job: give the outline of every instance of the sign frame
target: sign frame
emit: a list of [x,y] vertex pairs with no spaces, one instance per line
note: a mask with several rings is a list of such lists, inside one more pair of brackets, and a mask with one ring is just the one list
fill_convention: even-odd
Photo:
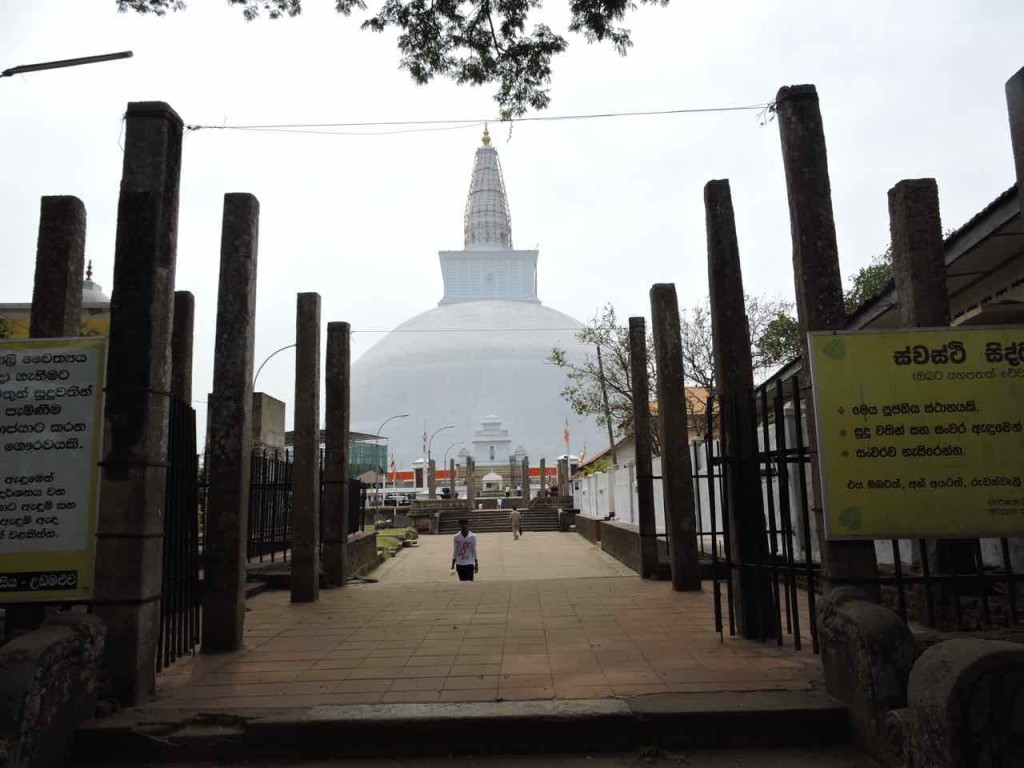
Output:
[[[93,387],[89,409],[92,428],[83,449],[89,452],[84,464],[91,468],[84,521],[84,544],[82,548],[43,551],[5,552],[0,556],[0,605],[70,603],[88,603],[92,601],[95,575],[96,533],[99,510],[101,475],[100,467],[105,429],[105,390],[108,354],[108,339],[104,337],[63,337],[31,339],[0,339],[0,356],[13,355],[21,356],[36,350],[59,350],[64,353],[72,353],[76,350],[88,350],[94,354],[90,367],[88,384]],[[0,490],[42,484],[42,482],[12,484],[0,479]],[[74,588],[61,589],[61,579],[71,572],[75,573]],[[0,386],[12,385],[31,388],[30,384],[8,380]],[[4,399],[0,404],[5,410],[15,404]],[[3,516],[24,514],[19,505],[17,513],[5,512]],[[36,405],[35,397],[19,405]],[[37,474],[33,469],[24,479],[30,480]],[[5,447],[0,443],[0,458],[4,455]],[[9,442],[12,438],[4,437],[2,443]]]
[[[1015,342],[1024,357],[1024,325],[992,325],[821,331],[809,332],[806,338],[812,389],[813,410],[815,422],[816,452],[815,459],[820,474],[824,530],[828,541],[850,540],[998,538],[1024,535],[1024,513],[1013,513],[1015,521],[999,528],[986,529],[970,523],[962,527],[911,528],[904,526],[887,530],[869,530],[861,533],[851,532],[848,528],[841,533],[836,531],[834,501],[831,485],[831,472],[835,472],[836,457],[830,457],[829,446],[831,442],[826,436],[825,431],[832,416],[823,419],[825,404],[822,364],[816,343],[824,339],[878,336],[916,336],[942,335],[942,340],[935,339],[935,343],[949,342],[949,336],[962,336],[989,333],[1012,334],[1017,337]],[[1020,374],[998,377],[1017,380],[1011,387],[1024,391],[1024,359],[1018,365],[1010,363],[1010,367],[1022,370]],[[1024,484],[1012,486],[1014,492],[1024,496]],[[939,363],[916,363],[920,366],[939,365]],[[1024,418],[1024,408],[1017,412]],[[900,493],[911,492],[909,486]],[[997,364],[984,362],[990,368]],[[1017,479],[1022,481],[1023,469]],[[1024,454],[1020,462],[1024,466]]]

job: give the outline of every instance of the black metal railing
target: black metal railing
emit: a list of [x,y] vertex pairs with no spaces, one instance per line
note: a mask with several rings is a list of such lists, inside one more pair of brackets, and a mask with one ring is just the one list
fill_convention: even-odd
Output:
[[290,452],[275,452],[257,451],[251,457],[251,476],[247,546],[247,559],[260,562],[281,560],[286,563],[289,557],[292,540],[292,498],[293,464]]
[[156,661],[157,672],[184,655],[193,653],[200,640],[201,615],[198,497],[198,465],[196,451],[195,413],[188,403],[173,396],[170,400],[164,528],[162,590],[160,606],[160,628]]
[[[795,649],[802,649],[804,636],[810,638],[812,651],[818,652],[816,612],[822,584],[818,526],[822,524],[812,512],[812,454],[808,438],[808,414],[812,412],[810,389],[802,373],[784,380],[772,381],[756,389],[754,401],[767,550],[759,562],[743,564],[755,568],[769,582],[776,632],[770,634],[780,646],[788,635]],[[906,622],[919,622],[942,629],[972,630],[1020,625],[1022,618],[1019,603],[1023,590],[1024,573],[1015,572],[1011,538],[956,540],[887,540],[874,542],[879,563],[877,577],[843,581],[875,593]],[[724,634],[727,612],[729,635],[736,633],[733,611],[731,571],[741,565],[733,561],[729,539],[726,481],[736,459],[722,454],[720,441],[710,439],[691,445],[698,536],[701,552],[712,561],[715,630]],[[718,403],[719,422],[724,425],[736,410],[735,403]],[[726,611],[723,611],[721,581],[725,581]],[[936,553],[943,555],[940,569],[935,567]]]

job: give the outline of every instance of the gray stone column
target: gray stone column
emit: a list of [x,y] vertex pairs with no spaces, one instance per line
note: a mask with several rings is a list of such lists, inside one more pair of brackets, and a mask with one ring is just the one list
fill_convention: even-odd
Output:
[[[949,325],[950,317],[944,247],[937,185],[934,179],[901,180],[888,193],[893,263],[900,324],[904,327],[944,327]],[[940,574],[972,572],[975,566],[973,542],[961,540],[927,540],[924,544],[932,573]],[[949,588],[939,588],[940,604],[947,606],[956,598]]]
[[528,457],[524,457],[522,461],[522,496],[525,504],[529,504],[531,492],[530,490],[529,461]]
[[[79,335],[86,218],[85,206],[78,198],[70,196],[43,196],[41,203],[33,296],[30,323],[30,338],[74,337]],[[36,629],[45,620],[46,610],[43,604],[15,604],[7,606],[4,627],[4,637],[8,640]]]
[[651,427],[650,418],[650,401],[645,321],[643,317],[630,317],[629,321],[630,371],[632,386],[636,477],[637,488],[638,516],[641,550],[641,578],[654,578],[658,563],[657,539],[653,482]]
[[428,460],[427,473],[428,498],[432,500],[436,498],[436,461],[432,458]]
[[662,460],[662,478],[666,523],[668,532],[673,590],[679,591],[698,591],[702,588],[698,554],[692,472],[688,442],[688,426],[685,392],[685,380],[678,303],[674,284],[655,284],[650,291],[653,336],[657,373],[658,422]]
[[350,390],[350,325],[346,322],[330,322],[327,329],[327,344],[325,397],[326,403],[325,434],[324,487],[322,520],[323,526],[323,566],[326,582],[333,587],[342,587],[346,585],[348,557],[347,550],[349,508],[348,491],[349,474]]
[[456,462],[454,458],[449,460],[448,484],[449,484],[451,498],[453,499],[457,498],[456,483]]
[[757,422],[750,337],[746,313],[743,283],[729,181],[710,181],[704,189],[708,251],[708,268],[716,385],[720,405],[723,455],[729,458],[726,475],[726,493],[730,527],[730,551],[732,562],[737,566],[732,569],[734,611],[739,632],[748,639],[774,637],[776,632],[774,604],[767,571],[768,553],[757,442]]
[[190,405],[192,398],[193,339],[194,335],[194,295],[186,291],[175,291],[174,298],[173,324],[171,348],[171,393]]
[[540,458],[540,474],[541,478],[540,493],[541,498],[547,498],[546,464],[546,458]]
[[290,588],[292,602],[313,602],[319,599],[320,547],[320,393],[321,372],[320,357],[321,299],[318,293],[300,293],[297,297],[295,372],[293,494],[293,538]]
[[94,611],[107,625],[105,669],[113,694],[124,705],[138,704],[154,693],[162,567],[170,376],[170,350],[182,131],[182,119],[166,104],[158,102],[129,103],[125,116],[125,138],[117,224],[105,401],[104,455],[97,536]]
[[37,338],[78,337],[81,324],[81,305],[86,227],[86,210],[81,200],[72,196],[43,196],[41,202],[30,328],[30,337]]
[[[806,351],[806,334],[812,331],[841,330],[846,324],[831,195],[826,148],[817,92],[813,84],[780,88],[776,100],[789,204],[796,294],[801,336],[804,340],[804,378],[809,379]],[[878,573],[874,545],[872,541],[826,541],[823,522],[822,489],[819,462],[812,461],[812,513],[816,519],[821,553],[823,575],[826,591],[849,580],[876,579]],[[812,456],[816,455],[816,438],[814,412],[809,402],[805,417],[809,439],[807,448]],[[868,590],[877,599],[880,595],[879,589]]]
[[1018,195],[1022,211],[1024,211],[1024,67],[1008,80],[1005,87],[1010,127],[1011,141],[1015,165]]
[[950,318],[944,250],[937,185],[934,179],[902,180],[888,192],[893,264],[900,322],[903,327],[940,327],[949,325]]
[[253,379],[259,204],[254,196],[244,193],[225,194],[221,244],[212,399],[208,410],[210,426],[208,506],[206,540],[204,544],[204,570],[202,648],[203,653],[236,651],[242,648],[245,607],[246,552],[253,440],[252,429]]
[[475,461],[471,456],[467,456],[466,463],[466,476],[467,498],[469,509],[474,509],[476,505],[476,489],[475,466]]

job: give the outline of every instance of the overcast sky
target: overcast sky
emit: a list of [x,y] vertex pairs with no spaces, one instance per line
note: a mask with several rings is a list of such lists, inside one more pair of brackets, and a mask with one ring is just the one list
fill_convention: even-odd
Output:
[[[555,64],[550,115],[746,105],[769,102],[782,84],[815,83],[820,94],[830,162],[842,271],[847,278],[888,245],[887,190],[900,179],[928,176],[938,179],[944,228],[957,227],[1014,182],[1003,83],[1024,64],[1024,4],[1017,0],[871,0],[837,3],[814,0],[674,0],[668,8],[642,7],[627,20],[636,45],[626,58],[575,37]],[[239,10],[216,0],[192,0],[188,11],[161,18],[117,14],[114,0],[0,0],[0,67],[129,49],[134,59],[0,80],[0,302],[30,301],[40,196],[77,194],[88,208],[87,252],[99,283],[111,291],[123,114],[127,101],[166,100],[188,124],[214,125],[488,118],[497,113],[490,91],[438,82],[419,88],[399,69],[393,36],[359,31],[359,19],[337,15],[330,0],[307,0],[298,19],[245,23]],[[203,401],[211,385],[222,194],[251,191],[261,201],[256,362],[294,339],[295,293],[320,291],[325,319],[351,322],[356,357],[396,324],[437,304],[443,289],[436,251],[462,248],[462,215],[479,128],[353,137],[204,130],[188,133],[184,143],[176,286],[196,294],[195,396]],[[676,282],[682,305],[700,302],[707,292],[703,186],[710,179],[731,179],[747,292],[793,298],[788,212],[776,123],[760,124],[754,111],[717,114],[533,123],[491,127],[504,169],[516,247],[539,247],[539,296],[545,304],[585,321],[607,302],[622,316],[648,314],[647,292],[654,282]],[[257,388],[291,402],[294,358],[285,352],[265,367]],[[546,0],[545,21],[564,30],[568,8],[562,0]]]

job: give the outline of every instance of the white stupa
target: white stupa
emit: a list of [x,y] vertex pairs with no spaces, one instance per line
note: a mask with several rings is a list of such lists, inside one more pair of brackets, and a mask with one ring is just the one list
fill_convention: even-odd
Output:
[[[464,220],[465,250],[439,252],[445,292],[437,307],[412,318],[384,337],[352,365],[352,430],[373,434],[391,416],[410,414],[389,422],[383,432],[399,467],[407,467],[424,456],[423,436],[448,425],[454,425],[435,436],[430,452],[437,462],[470,454],[481,423],[500,420],[511,456],[526,454],[534,467],[544,457],[551,467],[556,457],[567,453],[562,433],[568,420],[571,453],[576,454],[585,442],[596,451],[602,435],[594,419],[575,416],[560,394],[568,382],[565,372],[548,361],[553,347],[564,348],[571,359],[581,360],[585,352],[573,335],[582,325],[568,315],[543,306],[537,295],[537,250],[515,250],[512,245],[511,222],[498,155],[485,129],[482,146],[477,149]],[[508,462],[510,455],[496,456],[494,462]]]

